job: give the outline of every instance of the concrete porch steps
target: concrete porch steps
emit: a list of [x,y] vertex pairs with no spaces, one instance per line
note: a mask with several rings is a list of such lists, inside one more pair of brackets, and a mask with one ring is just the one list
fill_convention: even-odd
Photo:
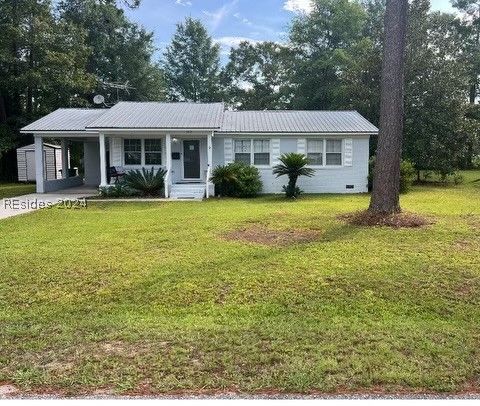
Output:
[[172,199],[204,199],[206,192],[206,185],[203,183],[181,183],[179,184],[173,184],[171,188],[170,197]]

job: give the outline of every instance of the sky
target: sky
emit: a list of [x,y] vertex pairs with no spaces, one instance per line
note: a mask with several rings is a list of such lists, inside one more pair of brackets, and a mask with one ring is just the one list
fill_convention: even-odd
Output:
[[[231,47],[237,45],[243,40],[256,41],[283,41],[287,38],[288,25],[295,13],[306,12],[310,9],[310,0],[142,0],[140,8],[127,11],[128,16],[133,20],[155,34],[155,43],[158,48],[157,56],[161,56],[175,31],[176,23],[180,22],[189,16],[200,19],[207,27],[211,36],[221,45],[222,59],[225,60]],[[432,10],[451,11],[450,0],[431,0]]]

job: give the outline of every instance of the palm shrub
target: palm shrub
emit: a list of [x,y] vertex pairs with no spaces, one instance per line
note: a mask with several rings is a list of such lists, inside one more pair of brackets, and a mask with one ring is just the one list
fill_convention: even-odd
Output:
[[296,198],[303,192],[297,186],[297,181],[300,176],[313,177],[315,170],[307,167],[309,160],[304,154],[294,153],[288,153],[280,156],[279,158],[280,164],[273,167],[273,173],[277,178],[281,176],[288,176],[288,185],[282,186],[287,198]]
[[215,184],[216,195],[232,197],[254,197],[259,194],[263,186],[260,178],[260,174],[257,168],[240,162],[236,162],[223,166],[217,166],[213,171],[210,181]]
[[232,196],[236,185],[238,181],[234,168],[230,165],[220,165],[215,167],[212,173],[210,180],[215,186],[215,193],[220,196]]
[[143,167],[141,171],[139,170],[133,170],[126,173],[123,180],[125,185],[130,188],[139,191],[142,195],[147,196],[159,196],[164,189],[164,179],[167,172],[165,169],[161,168],[156,171],[152,166],[152,170],[147,170]]

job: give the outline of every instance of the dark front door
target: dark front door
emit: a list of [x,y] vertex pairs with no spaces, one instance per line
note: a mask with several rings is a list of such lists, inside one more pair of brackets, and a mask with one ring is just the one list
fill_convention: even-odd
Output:
[[183,145],[184,176],[185,179],[200,179],[200,152],[199,150],[200,144],[199,140],[184,140]]

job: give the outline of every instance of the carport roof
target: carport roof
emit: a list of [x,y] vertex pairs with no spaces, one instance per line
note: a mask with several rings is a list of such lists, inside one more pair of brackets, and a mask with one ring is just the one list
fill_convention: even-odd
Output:
[[52,132],[64,131],[75,132],[82,132],[86,131],[86,126],[90,123],[104,114],[108,110],[104,109],[92,109],[70,108],[61,108],[22,128],[21,133]]

